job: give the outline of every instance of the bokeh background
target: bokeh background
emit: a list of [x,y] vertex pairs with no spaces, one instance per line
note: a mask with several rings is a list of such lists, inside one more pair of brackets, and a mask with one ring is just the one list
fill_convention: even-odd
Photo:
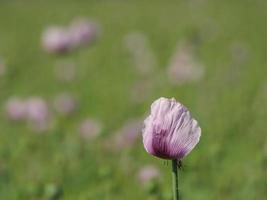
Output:
[[[77,199],[81,200],[94,199],[112,200],[151,199],[171,199],[171,163],[149,156],[143,148],[141,135],[142,121],[149,112],[151,103],[161,96],[174,97],[189,108],[202,127],[202,135],[200,143],[184,161],[184,169],[180,173],[180,188],[183,199],[213,199],[244,200],[265,199],[267,195],[267,137],[266,133],[267,105],[267,62],[266,58],[267,46],[267,2],[263,0],[226,0],[222,1],[200,0],[160,1],[139,0],[131,1],[115,0],[87,1],[53,0],[41,1],[37,0],[9,1],[1,0],[0,5],[0,99],[1,106],[0,127],[0,199],[26,199]],[[68,35],[70,27],[76,27],[80,20],[85,27],[85,42],[81,41],[75,48],[62,47],[62,37]]]

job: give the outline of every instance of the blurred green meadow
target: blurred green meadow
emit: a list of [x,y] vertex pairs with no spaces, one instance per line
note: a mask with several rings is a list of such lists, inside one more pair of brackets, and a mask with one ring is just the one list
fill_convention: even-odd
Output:
[[[179,172],[181,195],[184,200],[205,200],[210,199],[245,200],[265,199],[267,195],[267,62],[266,56],[267,48],[267,2],[263,0],[233,0],[217,1],[205,0],[155,1],[143,0],[128,1],[118,0],[84,1],[80,0],[72,1],[1,0],[0,5],[0,59],[4,60],[6,67],[6,73],[0,77],[0,101],[1,105],[0,126],[0,198],[4,200],[22,199],[29,200],[75,199],[132,200],[138,199],[165,200],[171,199],[171,164],[151,156],[144,151],[141,137],[130,147],[110,150],[113,135],[131,119],[144,119],[149,112],[151,103],[161,96],[174,97],[188,107],[192,114],[199,122],[202,129],[202,136],[199,144],[184,161],[184,170]],[[34,96],[42,97],[51,104],[55,96],[63,91],[72,94],[78,102],[77,110],[69,116],[53,114],[53,126],[47,131],[39,133],[31,129],[24,123],[11,121],[7,118],[4,107],[7,100],[14,95],[23,98]],[[42,49],[40,40],[43,31],[50,25],[67,25],[76,17],[83,17],[98,23],[100,28],[100,35],[93,44],[62,55],[49,54]],[[171,57],[181,42],[187,42],[194,47],[195,57],[204,69],[204,76],[199,80],[177,85],[171,84],[166,73]],[[132,33],[140,33],[146,38],[150,53],[154,56],[155,67],[149,74],[143,75],[138,72],[125,44],[125,38]],[[91,118],[101,122],[102,127],[100,136],[90,141],[79,136],[79,124],[86,118]],[[75,81],[59,82],[55,76],[55,66],[59,63],[75,63]],[[146,165],[154,165],[160,170],[160,180],[143,185],[139,183],[137,176],[139,170]]]

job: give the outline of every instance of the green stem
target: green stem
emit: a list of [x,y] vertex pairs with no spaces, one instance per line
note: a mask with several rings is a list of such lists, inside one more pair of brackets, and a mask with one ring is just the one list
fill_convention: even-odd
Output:
[[177,160],[172,160],[172,174],[173,190],[173,199],[175,200],[179,200],[179,196],[178,183],[178,175],[177,164]]

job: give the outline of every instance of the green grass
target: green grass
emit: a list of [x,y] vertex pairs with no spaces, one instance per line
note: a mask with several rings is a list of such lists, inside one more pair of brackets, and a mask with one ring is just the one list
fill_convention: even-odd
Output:
[[[53,199],[50,195],[55,189],[64,193],[59,199],[102,199],[106,200],[119,199],[156,199],[137,183],[135,176],[137,170],[145,164],[153,163],[159,167],[163,175],[163,181],[160,187],[161,199],[167,199],[171,191],[171,165],[165,166],[163,161],[149,156],[144,150],[141,142],[130,150],[117,153],[110,153],[103,150],[100,142],[108,137],[129,119],[135,117],[144,117],[152,101],[161,96],[175,97],[189,108],[202,127],[202,135],[201,142],[185,161],[185,171],[180,173],[180,182],[183,199],[189,200],[194,199],[201,200],[214,199],[243,200],[265,199],[267,192],[267,151],[264,155],[264,146],[267,142],[266,128],[267,102],[264,86],[267,82],[267,62],[266,58],[267,46],[266,36],[267,32],[267,3],[263,0],[210,1],[206,0],[171,1],[149,0],[124,1],[120,0],[81,1],[16,1],[0,1],[0,56],[4,58],[8,66],[8,74],[0,79],[0,103],[3,105],[8,97],[14,95],[25,97],[35,95],[51,100],[58,92],[67,91],[76,95],[81,107],[76,114],[69,118],[58,118],[56,124],[56,128],[46,134],[37,134],[29,130],[22,124],[14,125],[6,119],[2,109],[0,119],[0,199]],[[67,24],[77,16],[87,17],[100,23],[102,31],[101,38],[90,48],[85,48],[65,56],[52,56],[45,53],[40,47],[40,36],[45,27],[51,24]],[[150,80],[155,82],[153,89],[143,103],[137,104],[131,101],[131,86],[140,78],[127,54],[122,38],[134,31],[143,32],[148,38],[159,67]],[[197,57],[206,69],[204,80],[176,87],[169,84],[165,71],[171,56],[180,40],[195,41],[199,36],[201,40],[197,46]],[[85,142],[80,139],[77,132],[77,124],[88,115],[99,120],[104,124],[103,136],[95,142]],[[74,83],[60,84],[53,75],[55,63],[67,60],[75,61],[77,67],[77,78]],[[246,48],[248,55],[244,63],[236,63],[231,56],[231,47],[235,44],[241,44]],[[122,170],[125,163],[130,167],[127,173]]]

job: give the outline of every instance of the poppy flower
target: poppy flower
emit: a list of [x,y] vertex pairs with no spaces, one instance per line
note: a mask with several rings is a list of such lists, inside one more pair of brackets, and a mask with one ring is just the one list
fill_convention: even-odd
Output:
[[152,155],[158,157],[165,159],[174,160],[180,160],[190,153],[199,141],[201,133],[201,130],[196,120],[192,118],[191,114],[185,106],[178,102],[173,98],[169,99],[161,97],[152,104],[151,109],[151,113],[146,119],[144,123],[143,134],[143,140],[144,146],[147,152]]

